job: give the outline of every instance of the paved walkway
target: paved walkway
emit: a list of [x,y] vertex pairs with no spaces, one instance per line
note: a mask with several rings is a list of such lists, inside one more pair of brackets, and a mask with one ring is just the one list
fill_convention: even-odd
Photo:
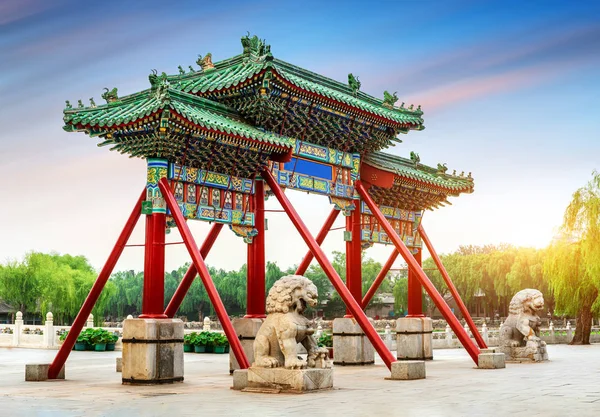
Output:
[[369,367],[335,367],[333,391],[301,395],[243,393],[231,390],[227,355],[202,354],[185,354],[185,382],[181,384],[144,387],[120,385],[120,374],[115,372],[115,359],[121,352],[73,352],[67,364],[65,381],[24,382],[24,363],[43,363],[51,360],[57,351],[0,348],[0,415],[5,416],[191,416],[345,416],[530,416],[600,416],[600,344],[588,346],[549,345],[550,362],[539,364],[508,364],[504,370],[476,370],[463,349],[434,350],[435,360],[427,363],[427,380],[395,381],[383,380],[390,373],[380,361]]

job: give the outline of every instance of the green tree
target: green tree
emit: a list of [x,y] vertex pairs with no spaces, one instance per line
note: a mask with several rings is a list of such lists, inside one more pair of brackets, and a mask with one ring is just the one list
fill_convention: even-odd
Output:
[[571,344],[589,344],[592,318],[594,313],[600,311],[600,300],[598,296],[600,288],[600,173],[594,171],[592,180],[585,186],[579,189],[574,193],[571,201],[565,212],[563,223],[561,227],[561,235],[550,245],[544,266],[544,272],[554,293],[556,304],[556,309],[565,314],[575,314],[577,318],[577,325],[574,337]]

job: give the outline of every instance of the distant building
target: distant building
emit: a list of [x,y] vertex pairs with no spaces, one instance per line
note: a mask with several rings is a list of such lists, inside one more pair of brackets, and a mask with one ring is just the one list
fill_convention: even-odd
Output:
[[2,300],[0,300],[0,323],[6,324],[7,323],[13,323],[14,321],[14,313],[16,313],[16,308],[13,307],[8,304]]

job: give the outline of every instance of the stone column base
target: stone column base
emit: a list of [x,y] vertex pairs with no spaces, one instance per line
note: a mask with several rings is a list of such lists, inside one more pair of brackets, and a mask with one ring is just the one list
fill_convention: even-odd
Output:
[[405,380],[426,379],[426,371],[425,362],[421,360],[406,360],[402,361],[393,362],[391,368],[391,377],[385,379],[398,380]]
[[[48,380],[48,371],[51,364],[26,364],[25,375],[25,381],[44,381]],[[65,367],[63,366],[56,379],[65,379]]]
[[502,353],[482,353],[478,355],[478,369],[501,369],[505,368],[505,355]]
[[414,317],[408,318],[406,317],[397,319],[396,323],[397,357],[398,360],[433,360],[432,321],[429,317]]
[[170,383],[183,381],[184,366],[183,359],[183,322],[178,319],[137,319],[126,319],[123,324],[122,377],[123,384],[144,384],[148,385]]
[[497,353],[498,352],[504,353],[507,362],[519,363],[526,362],[542,362],[548,360],[547,346],[545,342],[540,340],[530,340],[532,341],[527,341],[525,346],[512,347],[502,346],[496,348]]
[[247,387],[242,390],[246,392],[279,393],[303,393],[308,391],[312,391],[330,389],[333,387],[333,370],[330,368],[289,369],[281,368],[272,368],[250,367],[247,374]]
[[334,364],[343,366],[366,365],[374,364],[374,348],[354,318],[337,318],[333,320],[333,346]]
[[[264,320],[259,318],[234,318],[232,324],[239,339],[250,364],[251,366],[254,361],[254,352],[253,348],[254,340]],[[231,375],[234,371],[240,369],[238,362],[232,349],[230,349],[229,360],[229,369]]]

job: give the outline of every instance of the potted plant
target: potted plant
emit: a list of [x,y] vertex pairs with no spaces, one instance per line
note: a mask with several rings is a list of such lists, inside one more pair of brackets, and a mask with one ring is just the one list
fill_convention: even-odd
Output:
[[193,344],[194,344],[194,351],[197,353],[202,353],[206,352],[206,348],[208,343],[210,342],[208,334],[210,332],[201,332],[195,336]]
[[114,351],[115,349],[116,344],[118,341],[119,337],[117,333],[116,332],[108,335],[108,340],[106,346],[106,351]]
[[105,351],[107,342],[110,335],[106,330],[98,328],[99,329],[93,329],[91,340],[95,351]]
[[206,347],[206,352],[208,353],[212,353],[213,351],[214,346],[214,342],[216,334],[215,332],[209,332],[207,331],[202,333],[206,333],[208,339]]
[[329,353],[329,358],[333,359],[333,341],[332,334],[323,332],[319,338],[318,342],[318,346],[321,347],[325,347],[328,349]]
[[81,332],[76,341],[75,346],[75,350],[78,351],[85,351],[90,343],[88,329],[84,330],[86,331]]
[[213,352],[216,353],[224,353],[226,352],[226,348],[228,345],[228,341],[227,337],[223,334],[217,333],[215,333],[213,339],[213,347],[214,345]]
[[184,335],[184,344],[183,346],[184,352],[191,352],[194,350],[194,346],[193,342],[194,338],[197,334],[196,332],[192,332],[192,333]]

